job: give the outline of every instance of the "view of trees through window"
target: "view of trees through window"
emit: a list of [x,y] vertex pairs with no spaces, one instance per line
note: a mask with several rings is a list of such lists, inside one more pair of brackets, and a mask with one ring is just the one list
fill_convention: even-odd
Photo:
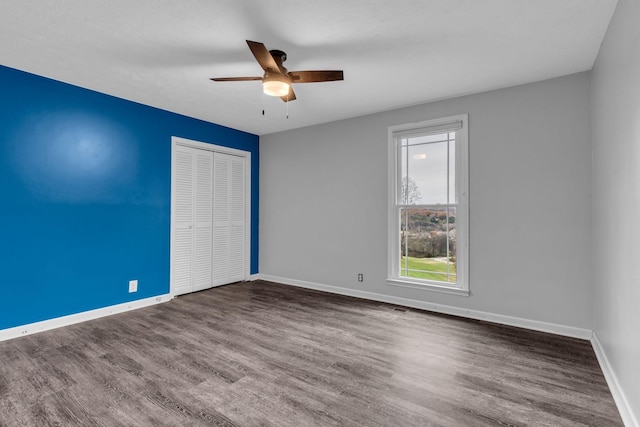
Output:
[[401,261],[400,270],[401,276],[456,283],[456,243],[455,208],[407,208],[401,210]]

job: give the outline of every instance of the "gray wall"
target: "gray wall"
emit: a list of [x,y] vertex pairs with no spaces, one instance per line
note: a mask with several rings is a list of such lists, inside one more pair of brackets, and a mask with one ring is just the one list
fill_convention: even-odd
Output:
[[599,54],[592,76],[593,182],[594,267],[594,328],[636,419],[640,420],[640,271],[637,264],[640,259],[640,147],[640,27],[637,22],[640,15],[640,1],[620,0]]
[[[591,161],[589,99],[590,77],[587,72],[566,77],[269,135],[261,137],[260,192],[260,270],[262,274],[387,295],[575,327],[591,329]],[[470,297],[442,294],[431,291],[391,286],[386,283],[387,247],[387,126],[469,113],[470,187]],[[364,273],[364,283],[356,282],[358,272]]]

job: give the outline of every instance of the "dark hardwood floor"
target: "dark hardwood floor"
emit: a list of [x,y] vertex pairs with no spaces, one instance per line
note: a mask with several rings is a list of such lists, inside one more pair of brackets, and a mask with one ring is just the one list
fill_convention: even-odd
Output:
[[183,296],[164,304],[0,343],[0,425],[5,426],[357,426],[622,426],[622,422],[589,342],[568,338],[264,282],[254,282],[226,286]]

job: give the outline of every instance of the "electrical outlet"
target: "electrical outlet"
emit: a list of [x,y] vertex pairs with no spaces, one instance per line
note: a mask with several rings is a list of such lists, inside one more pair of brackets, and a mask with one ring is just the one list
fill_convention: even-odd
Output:
[[358,275],[358,280],[359,282],[363,282],[363,275],[364,274],[360,273]]
[[138,288],[138,280],[130,280],[129,283],[129,293],[132,293],[137,292]]

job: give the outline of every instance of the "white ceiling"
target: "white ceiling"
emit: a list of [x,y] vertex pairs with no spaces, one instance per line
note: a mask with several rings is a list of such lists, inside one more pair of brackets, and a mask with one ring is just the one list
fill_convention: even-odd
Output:
[[[2,0],[0,7],[0,64],[259,135],[441,99],[551,78],[591,69],[618,0],[327,0],[321,1],[263,0]],[[298,99],[289,104],[289,119],[285,115],[285,102],[262,95],[260,82],[213,83],[207,79],[214,76],[260,76],[262,72],[245,43],[246,39],[263,42],[267,48],[285,50],[289,70],[344,69],[345,81],[294,85]],[[262,116],[263,102],[267,115]]]

